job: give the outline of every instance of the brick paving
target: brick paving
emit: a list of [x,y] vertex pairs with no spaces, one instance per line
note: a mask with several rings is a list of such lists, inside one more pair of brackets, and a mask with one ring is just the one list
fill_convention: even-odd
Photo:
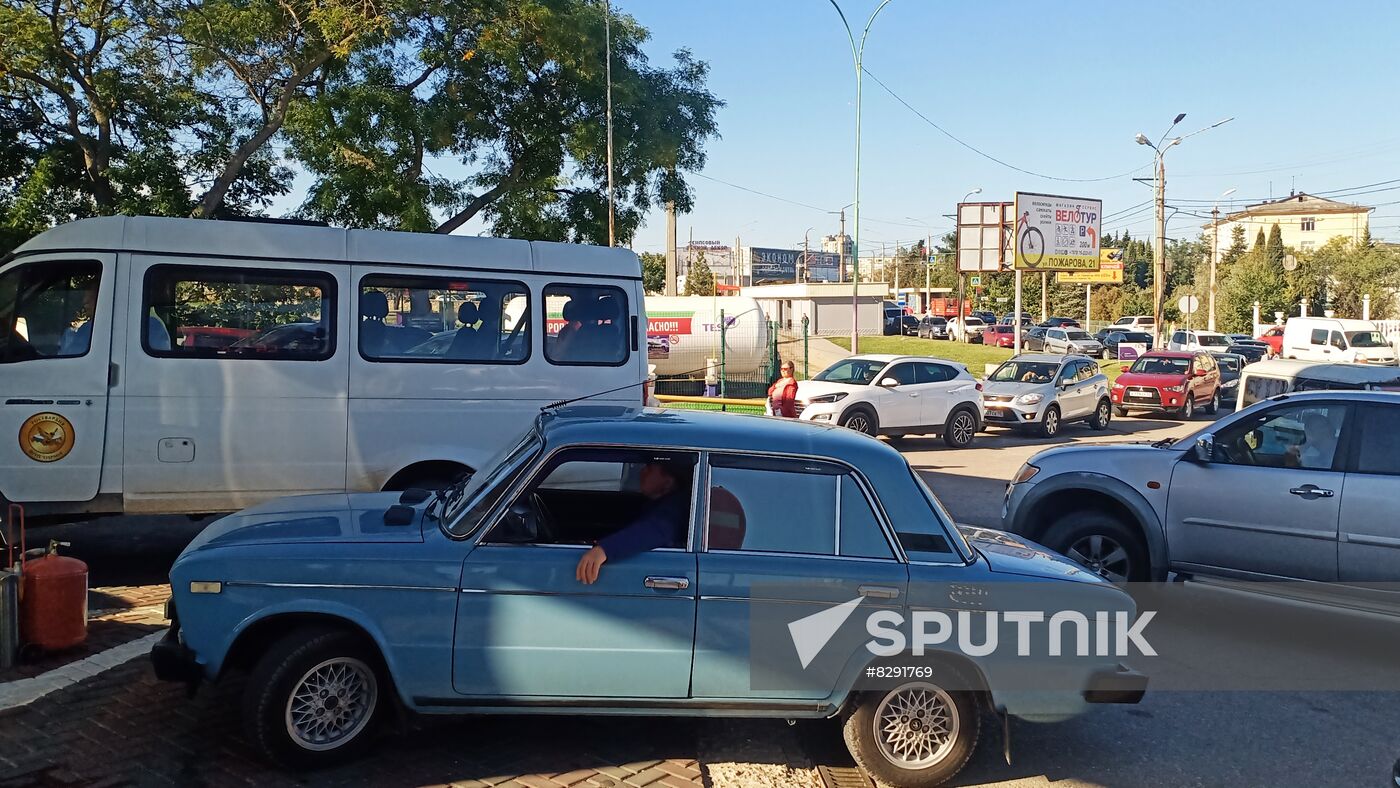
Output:
[[[143,655],[0,714],[0,788],[52,788],[166,785],[195,786],[301,786],[420,785],[618,788],[678,788],[705,784],[696,746],[704,726],[724,723],[689,719],[603,717],[478,717],[411,720],[404,730],[384,730],[373,753],[347,766],[308,775],[289,775],[264,765],[243,739],[239,716],[242,682],[235,680],[204,688],[191,700],[182,686],[157,681]],[[33,675],[53,675],[104,648],[133,641],[160,630],[166,586],[95,589],[89,641],[83,648],[48,656],[0,676],[0,692]]]

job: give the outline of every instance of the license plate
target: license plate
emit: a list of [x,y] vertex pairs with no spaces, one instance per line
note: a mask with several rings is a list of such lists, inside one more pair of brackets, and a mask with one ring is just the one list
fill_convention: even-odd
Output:
[[1139,398],[1151,398],[1152,394],[1149,392],[1130,392],[1128,396]]

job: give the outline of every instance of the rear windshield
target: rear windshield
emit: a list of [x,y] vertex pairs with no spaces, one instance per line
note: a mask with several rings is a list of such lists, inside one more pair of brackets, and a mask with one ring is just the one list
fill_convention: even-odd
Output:
[[1143,357],[1136,360],[1129,370],[1133,373],[1183,375],[1189,370],[1190,359],[1181,358]]
[[1066,332],[1068,339],[1073,340],[1088,340],[1093,338],[1088,333],[1082,330],[1070,330]]

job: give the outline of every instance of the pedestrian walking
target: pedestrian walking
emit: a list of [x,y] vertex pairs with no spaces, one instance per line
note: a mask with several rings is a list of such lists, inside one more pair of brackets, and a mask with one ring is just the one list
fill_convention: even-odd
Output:
[[792,361],[782,361],[780,367],[780,377],[770,387],[768,393],[769,411],[771,415],[792,418],[797,417],[796,402],[797,382],[795,378],[794,365]]

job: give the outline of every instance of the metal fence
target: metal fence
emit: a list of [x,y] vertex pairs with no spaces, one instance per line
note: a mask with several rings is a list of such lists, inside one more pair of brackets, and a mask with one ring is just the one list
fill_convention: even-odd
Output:
[[766,397],[769,386],[777,379],[782,361],[793,361],[797,377],[804,378],[817,371],[810,368],[809,345],[810,341],[809,322],[804,319],[792,329],[781,327],[774,321],[756,321],[731,325],[722,320],[719,330],[706,340],[693,335],[667,348],[664,365],[654,358],[658,370],[655,391],[658,395],[694,397],[757,398]]

